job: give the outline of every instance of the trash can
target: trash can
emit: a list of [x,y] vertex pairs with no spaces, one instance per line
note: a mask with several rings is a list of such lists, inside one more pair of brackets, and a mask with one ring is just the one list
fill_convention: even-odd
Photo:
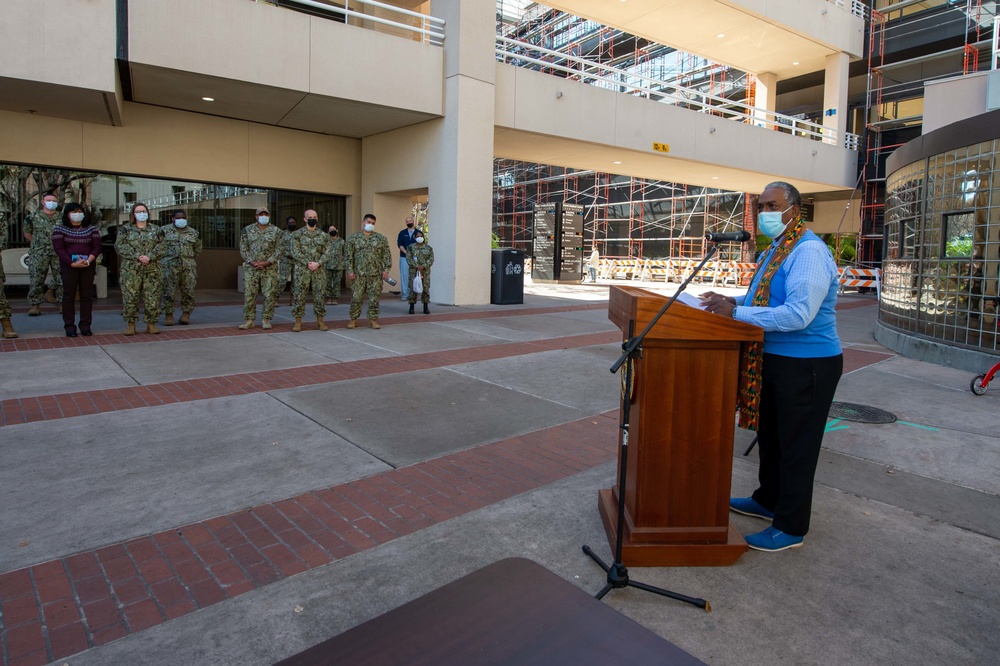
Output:
[[491,304],[522,304],[524,287],[524,253],[518,249],[492,249]]

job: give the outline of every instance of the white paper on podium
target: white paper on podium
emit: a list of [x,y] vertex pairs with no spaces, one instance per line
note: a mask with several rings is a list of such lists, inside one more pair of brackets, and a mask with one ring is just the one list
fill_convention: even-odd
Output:
[[683,291],[677,298],[677,301],[685,305],[699,309],[705,310],[706,303],[696,296]]

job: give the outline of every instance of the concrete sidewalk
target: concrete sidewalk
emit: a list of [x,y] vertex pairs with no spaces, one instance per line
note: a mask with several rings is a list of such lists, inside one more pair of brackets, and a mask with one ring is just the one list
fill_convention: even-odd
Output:
[[[30,320],[16,299],[14,323],[22,338],[0,343],[0,630],[3,664],[271,664],[503,557],[527,556],[592,594],[604,585],[604,574],[580,550],[584,543],[611,558],[597,508],[597,491],[615,482],[618,379],[607,371],[619,354],[620,335],[607,318],[607,285],[529,286],[524,306],[431,307],[432,315],[409,315],[397,297],[383,299],[383,330],[345,329],[347,305],[329,306],[330,332],[290,333],[290,308],[279,307],[274,331],[240,331],[240,294],[204,294],[191,325],[126,339],[115,301],[100,304],[92,338],[65,339],[53,307]],[[731,568],[631,568],[634,579],[711,601],[711,613],[633,589],[612,591],[603,601],[710,664],[996,663],[1000,621],[1000,389],[977,398],[968,389],[970,374],[899,357],[874,341],[875,297],[848,293],[837,308],[847,367],[836,400],[877,407],[898,417],[891,425],[830,421],[819,468],[811,530],[802,549],[775,554],[748,552]],[[732,493],[745,495],[755,487],[756,456],[742,456],[753,434],[737,430]],[[763,528],[763,522],[735,514],[732,521],[743,535]]]

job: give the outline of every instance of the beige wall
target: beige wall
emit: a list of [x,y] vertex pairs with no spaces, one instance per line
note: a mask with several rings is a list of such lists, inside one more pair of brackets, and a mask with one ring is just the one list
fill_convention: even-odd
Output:
[[0,5],[0,76],[37,81],[114,93],[116,76],[115,61],[116,28],[115,15],[115,0],[4,0]]
[[360,141],[262,125],[217,117],[136,104],[126,104],[124,108],[124,127],[115,127],[0,111],[0,162],[13,162],[174,179],[310,191],[355,196],[360,194]]
[[[362,160],[363,208],[374,207],[383,233],[381,206],[391,209],[391,195],[427,190],[429,242],[436,253],[430,297],[434,302],[461,305],[490,302],[490,237],[492,217],[492,182],[494,87],[493,77],[494,7],[481,0],[437,0],[433,6],[436,15],[446,19],[449,50],[445,65],[445,117],[364,138]],[[401,228],[401,218],[389,230]]]
[[764,17],[770,21],[783,26],[818,43],[827,44],[839,51],[850,54],[857,59],[864,54],[864,19],[853,15],[850,10],[850,0],[846,0],[847,8],[838,8],[826,0],[725,0],[732,6],[742,8]]
[[[497,63],[495,121],[498,131],[495,156],[615,173],[738,191],[757,191],[770,180],[787,180],[804,192],[854,188],[857,152],[832,145],[615,92],[537,72]],[[652,143],[669,144],[669,153],[654,152]]]
[[[306,95],[323,96],[391,107],[402,106],[413,111],[441,115],[442,105],[442,49],[391,34],[311,16],[272,5],[239,0],[145,0],[130,6],[129,34],[130,62],[134,65],[163,69],[166,77],[171,72],[214,77],[222,81],[232,81],[281,90],[284,94],[279,98],[263,89],[245,104],[270,110],[270,116],[251,119],[278,124]],[[177,19],[186,16],[197,17],[189,21]],[[295,91],[302,95],[290,95],[285,91]]]
[[926,83],[924,90],[923,123],[921,133],[925,134],[955,122],[987,112],[987,86],[991,72],[980,72]]

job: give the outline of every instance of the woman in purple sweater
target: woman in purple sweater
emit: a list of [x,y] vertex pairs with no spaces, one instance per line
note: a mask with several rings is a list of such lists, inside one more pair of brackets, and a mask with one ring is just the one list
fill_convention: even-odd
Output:
[[96,272],[96,259],[101,251],[99,231],[91,222],[87,213],[83,206],[77,203],[70,203],[64,207],[61,224],[54,227],[52,239],[54,249],[59,259],[63,284],[63,295],[62,314],[67,337],[77,337],[77,328],[75,318],[75,302],[78,289],[80,294],[80,316],[79,325],[80,333],[84,336],[92,335],[92,289]]

